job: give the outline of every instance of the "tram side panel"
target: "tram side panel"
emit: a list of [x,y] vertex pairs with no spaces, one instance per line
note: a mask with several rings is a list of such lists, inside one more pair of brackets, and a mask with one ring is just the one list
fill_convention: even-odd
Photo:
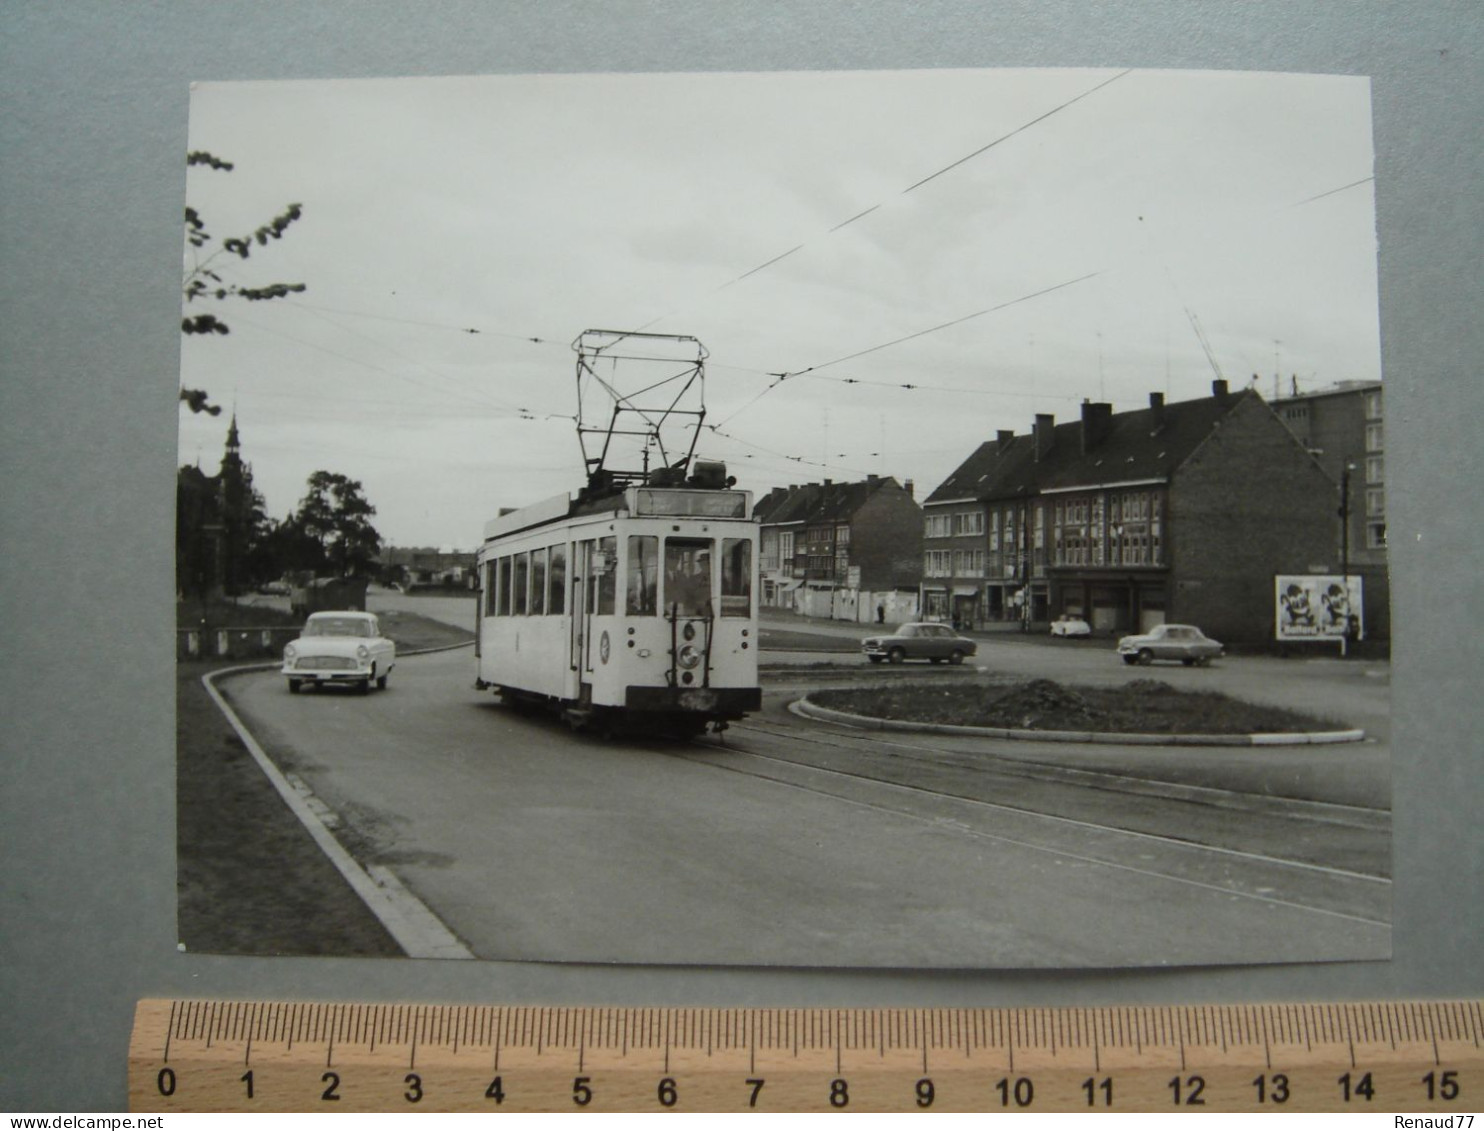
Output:
[[574,697],[576,683],[568,661],[572,619],[569,609],[571,548],[564,531],[552,531],[485,547],[480,558],[482,593],[478,674],[479,682],[554,700],[566,700]]

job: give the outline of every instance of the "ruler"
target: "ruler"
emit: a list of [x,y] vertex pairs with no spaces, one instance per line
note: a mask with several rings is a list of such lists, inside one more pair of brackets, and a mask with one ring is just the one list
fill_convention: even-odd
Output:
[[666,1008],[268,1002],[149,999],[138,1003],[129,1056],[130,1105],[135,1112],[234,1112],[769,1111],[1174,1112],[1478,1112],[1484,1105],[1484,1001],[1446,1001],[1036,1009]]

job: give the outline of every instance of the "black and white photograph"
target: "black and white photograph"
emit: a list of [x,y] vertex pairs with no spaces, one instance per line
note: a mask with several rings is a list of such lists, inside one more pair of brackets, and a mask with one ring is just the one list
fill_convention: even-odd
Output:
[[203,81],[190,88],[184,207],[175,565],[177,935],[187,953],[681,966],[928,970],[1103,969],[1377,961],[1392,955],[1391,626],[1371,83],[1356,75],[1058,68],[666,73]]

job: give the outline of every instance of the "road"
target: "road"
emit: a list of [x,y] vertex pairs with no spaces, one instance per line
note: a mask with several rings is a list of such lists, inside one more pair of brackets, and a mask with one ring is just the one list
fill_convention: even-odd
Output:
[[[1363,959],[1389,955],[1389,751],[1384,741],[1344,747],[1225,750],[1083,747],[853,731],[798,718],[787,705],[818,678],[807,670],[770,677],[763,712],[716,738],[687,742],[575,736],[550,719],[520,715],[472,688],[472,657],[464,650],[402,659],[387,691],[366,697],[330,692],[290,697],[273,673],[233,677],[225,687],[259,740],[340,819],[339,838],[362,863],[388,866],[478,957],[582,962],[911,967],[1121,966]],[[1176,666],[1135,675],[1249,688],[1356,711],[1385,726],[1387,682],[1356,668],[1251,658],[1193,671]],[[981,649],[981,666],[1130,678],[1102,647],[994,640]],[[385,594],[401,608],[472,617],[472,603]],[[912,678],[942,678],[942,669],[914,668]]]

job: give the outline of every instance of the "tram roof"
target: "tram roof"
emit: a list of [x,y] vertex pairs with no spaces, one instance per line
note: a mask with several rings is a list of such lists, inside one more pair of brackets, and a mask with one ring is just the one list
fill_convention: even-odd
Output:
[[621,512],[633,517],[699,517],[723,519],[752,519],[752,492],[738,490],[684,487],[669,488],[634,486],[623,491],[594,498],[574,498],[564,493],[500,515],[485,524],[485,541],[570,518]]

